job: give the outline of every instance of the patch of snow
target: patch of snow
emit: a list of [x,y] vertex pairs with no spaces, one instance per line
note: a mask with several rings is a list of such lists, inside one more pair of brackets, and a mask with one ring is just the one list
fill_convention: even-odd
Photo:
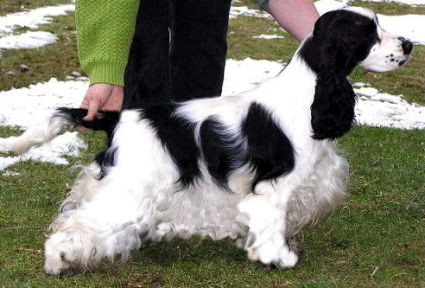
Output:
[[[339,9],[351,4],[352,1],[348,0],[320,0],[315,2],[314,3],[316,7],[316,8],[319,12],[319,14],[322,14],[332,10]],[[388,2],[409,5],[414,7],[418,6],[425,5],[425,0],[361,0],[364,2]]]
[[268,39],[266,40],[275,39],[282,39],[285,37],[280,35],[276,35],[260,34],[262,35],[253,36],[254,39]]
[[[53,78],[50,81],[29,86],[28,88],[13,89],[8,91],[0,92],[0,126],[11,126],[18,127],[25,130],[30,127],[46,121],[57,107],[79,107],[89,83],[83,80],[77,81],[58,81]],[[26,161],[46,162],[58,165],[65,165],[69,162],[63,157],[68,156],[77,157],[81,149],[86,149],[86,143],[77,137],[77,132],[67,132],[59,136],[49,143],[37,148],[32,149],[23,155],[11,157],[0,157],[0,171],[21,162]]]
[[266,12],[256,9],[251,9],[246,6],[232,6],[230,12],[229,18],[232,19],[236,18],[240,16],[257,17],[262,18],[266,18],[273,19],[271,15]]
[[425,15],[411,15],[391,16],[387,16],[378,14],[378,19],[381,26],[386,30],[392,34],[402,36],[412,41],[413,43],[418,44],[425,45]]
[[314,3],[320,15],[321,15],[327,12],[334,10],[340,9],[348,5],[349,0],[343,0],[339,1],[335,0],[321,0],[314,2]]
[[[410,15],[390,16],[378,14],[379,24],[386,30],[392,34],[402,36],[417,44],[425,45],[425,15]],[[265,12],[255,9],[251,9],[245,6],[238,6],[234,7],[231,7],[230,18],[235,18],[241,16],[259,17],[273,19],[272,16]],[[350,4],[350,0],[319,0],[314,3],[317,9],[321,15],[332,10],[340,9]],[[425,5],[425,0],[395,0],[391,2],[396,2],[405,4],[416,5],[422,4]]]
[[37,123],[42,123],[46,118],[50,116],[54,109],[61,106],[70,107],[79,107],[86,91],[89,83],[85,81],[57,81],[54,77],[46,83],[39,83],[26,88],[14,89],[8,91],[0,92],[0,126],[17,126],[23,129],[27,129],[28,127]]
[[361,1],[368,2],[388,2],[402,4],[413,6],[420,6],[425,5],[425,0],[363,0]]
[[18,35],[12,35],[0,38],[0,49],[24,49],[39,48],[56,42],[57,38],[53,33],[47,32],[38,31],[36,32],[31,31]]
[[0,171],[2,171],[7,168],[16,164],[22,161],[21,158],[21,156],[17,156],[15,157],[0,157]]
[[8,14],[0,17],[0,37],[5,35],[12,34],[14,29],[18,27],[26,27],[34,29],[39,27],[40,25],[50,23],[53,19],[50,17],[56,16],[65,15],[69,12],[75,10],[75,4],[68,4],[66,5],[62,5],[50,6],[39,8],[33,9],[29,11]]
[[360,124],[377,127],[387,127],[405,129],[425,129],[425,107],[415,104],[410,104],[399,96],[379,92],[377,89],[370,87],[363,87],[359,88],[355,88],[354,91],[358,96],[358,100],[356,106],[356,116],[358,124]]
[[5,157],[0,157],[0,171],[1,171],[20,162],[31,161],[38,162],[42,162],[49,163],[57,165],[67,165],[70,163],[66,160],[65,156],[77,157],[80,155],[80,150],[87,148],[87,144],[82,140],[77,137],[77,132],[65,132],[65,133],[57,137],[49,143],[47,143],[37,148],[32,148],[27,152],[19,156]]
[[226,61],[226,65],[224,81],[222,92],[222,95],[233,95],[241,93],[241,92],[250,90],[256,87],[261,82],[276,75],[284,68],[283,64],[278,62],[265,60],[254,60],[250,58],[247,58],[241,61],[230,59]]
[[2,175],[7,177],[20,176],[20,173],[11,171],[4,171],[2,174]]

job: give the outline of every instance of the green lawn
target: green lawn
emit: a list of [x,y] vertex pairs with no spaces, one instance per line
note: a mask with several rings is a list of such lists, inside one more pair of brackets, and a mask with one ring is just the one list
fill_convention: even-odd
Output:
[[[36,163],[22,163],[7,170],[18,172],[18,176],[0,176],[0,287],[301,287],[425,287],[425,138],[425,130],[404,131],[395,129],[357,127],[338,143],[351,165],[349,191],[351,195],[345,206],[317,226],[307,229],[298,237],[305,251],[297,268],[289,270],[270,270],[247,260],[246,255],[229,240],[215,242],[195,237],[185,241],[178,240],[147,247],[135,254],[125,266],[107,265],[95,271],[64,278],[45,276],[43,269],[43,254],[44,232],[71,186],[76,173],[69,168],[75,164],[88,162],[104,145],[104,135],[90,132],[81,135],[90,146],[80,159],[70,159],[71,166],[58,166]],[[34,82],[45,81],[53,76],[62,79],[73,71],[79,71],[72,15],[55,18],[55,23],[44,26],[45,30],[57,33],[60,39],[58,43],[37,50],[9,51],[0,56],[0,90],[26,86]],[[270,20],[240,17],[231,21],[229,40],[229,57],[239,59],[250,58],[289,61],[297,43],[284,33],[273,31],[277,26]],[[353,81],[370,82],[373,86],[393,94],[404,94],[408,100],[424,103],[425,51],[422,47],[415,47],[412,62],[404,69],[374,77],[357,69],[352,76]],[[372,4],[356,2],[360,5],[373,5],[381,13],[409,13],[412,8],[395,4]],[[251,38],[259,34],[280,34],[286,37],[282,40],[264,40]],[[20,72],[15,76],[7,76],[6,72],[12,70],[18,71],[20,63],[30,66],[29,72]],[[17,134],[16,130],[2,127],[0,137]],[[2,1],[0,6],[14,11],[15,1]],[[425,14],[424,8],[417,8],[416,13]],[[62,1],[34,1],[42,4]],[[420,80],[409,82],[410,77]]]

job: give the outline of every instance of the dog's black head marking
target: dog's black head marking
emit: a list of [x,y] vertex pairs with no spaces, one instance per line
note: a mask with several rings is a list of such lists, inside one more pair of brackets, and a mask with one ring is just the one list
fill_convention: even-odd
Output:
[[315,91],[314,101],[311,107],[311,122],[313,130],[313,139],[334,139],[348,132],[354,121],[355,94],[350,84],[346,78],[353,68],[367,57],[374,44],[379,41],[377,26],[374,18],[347,10],[335,10],[327,13],[320,17],[316,23],[313,34],[304,44],[300,51],[300,55],[304,60],[317,75],[317,81]]

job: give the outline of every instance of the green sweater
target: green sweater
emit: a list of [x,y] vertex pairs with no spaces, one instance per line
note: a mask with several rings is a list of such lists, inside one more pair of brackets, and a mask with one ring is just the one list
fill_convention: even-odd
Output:
[[[131,43],[135,28],[136,18],[140,0],[104,0],[100,1],[92,0],[76,0],[76,19],[78,50],[81,67],[87,74],[90,80],[90,84],[101,83],[106,83],[123,86],[124,82],[124,72],[127,61]],[[269,0],[256,0],[261,8]]]
[[135,27],[137,12],[139,5],[139,0],[104,0],[100,1],[90,0],[76,0],[76,19],[78,50],[81,67],[86,72],[90,79],[90,84],[101,83],[106,83],[123,86],[124,81],[124,72]]

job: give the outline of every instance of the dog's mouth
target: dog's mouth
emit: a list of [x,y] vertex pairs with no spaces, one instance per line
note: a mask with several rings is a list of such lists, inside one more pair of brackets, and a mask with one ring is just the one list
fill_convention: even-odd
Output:
[[410,59],[410,55],[403,55],[403,56],[396,58],[392,58],[391,61],[385,61],[385,64],[383,63],[376,65],[363,65],[363,67],[367,72],[378,73],[386,72],[390,71],[395,70],[404,66],[408,63]]
[[401,67],[407,64],[409,61],[411,57],[410,55],[404,55],[404,57],[398,62],[398,66]]

